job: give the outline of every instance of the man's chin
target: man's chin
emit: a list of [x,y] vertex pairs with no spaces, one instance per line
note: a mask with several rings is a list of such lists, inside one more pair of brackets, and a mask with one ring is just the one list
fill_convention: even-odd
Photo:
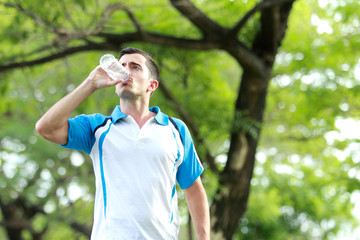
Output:
[[119,92],[117,92],[117,94],[120,98],[122,100],[130,100],[135,99],[135,98],[134,94],[130,91],[125,90],[127,89],[123,89]]

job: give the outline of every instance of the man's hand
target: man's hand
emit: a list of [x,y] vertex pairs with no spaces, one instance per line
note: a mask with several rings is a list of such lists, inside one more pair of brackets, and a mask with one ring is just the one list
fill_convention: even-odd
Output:
[[122,83],[123,81],[122,79],[116,80],[112,80],[104,70],[99,65],[91,72],[85,81],[86,82],[87,82],[91,85],[94,90],[94,91],[98,89],[114,86],[119,83]]

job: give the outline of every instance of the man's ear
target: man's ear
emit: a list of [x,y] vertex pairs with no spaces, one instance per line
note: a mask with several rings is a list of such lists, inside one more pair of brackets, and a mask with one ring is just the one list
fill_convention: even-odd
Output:
[[159,84],[159,82],[157,80],[153,79],[151,79],[150,82],[150,84],[148,88],[149,91],[154,92],[157,88]]

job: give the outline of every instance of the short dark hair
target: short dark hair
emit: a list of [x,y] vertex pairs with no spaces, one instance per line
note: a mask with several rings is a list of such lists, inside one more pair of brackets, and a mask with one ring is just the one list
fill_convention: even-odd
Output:
[[119,60],[123,55],[130,54],[140,54],[146,58],[146,65],[150,71],[151,77],[155,78],[159,83],[160,81],[160,73],[157,65],[150,55],[146,52],[142,50],[136,48],[130,47],[126,47],[128,48],[125,48],[120,51],[120,55]]

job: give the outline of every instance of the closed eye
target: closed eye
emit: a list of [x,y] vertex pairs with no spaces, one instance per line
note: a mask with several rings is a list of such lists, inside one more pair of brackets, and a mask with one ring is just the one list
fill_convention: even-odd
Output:
[[138,70],[141,70],[141,67],[138,65],[134,65],[133,64],[132,69]]
[[[135,62],[129,62],[131,63],[127,63],[129,64],[129,68],[133,70],[140,71],[138,70],[142,70],[142,66],[139,64]],[[122,63],[122,64],[125,68],[127,64],[126,63]]]

